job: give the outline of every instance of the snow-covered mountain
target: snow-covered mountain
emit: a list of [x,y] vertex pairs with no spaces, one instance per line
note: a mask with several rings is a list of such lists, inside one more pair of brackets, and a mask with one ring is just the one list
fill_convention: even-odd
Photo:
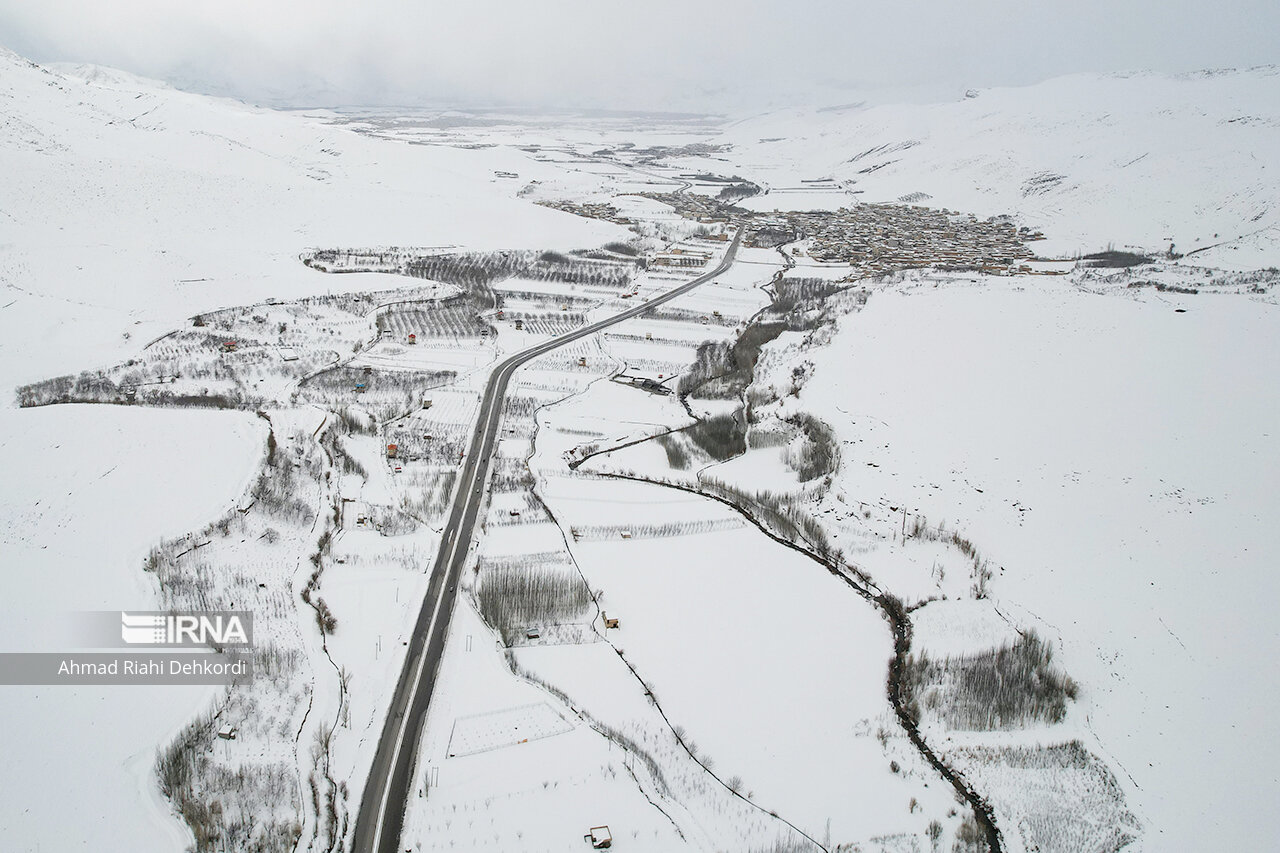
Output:
[[[1043,254],[1096,251],[1110,245],[1186,253],[1203,250],[1198,262],[1247,269],[1280,263],[1280,73],[1280,67],[1264,67],[1173,76],[1150,74],[1065,76],[1035,86],[972,91],[961,101],[940,104],[784,110],[741,120],[727,128],[722,139],[735,145],[735,160],[779,189],[814,186],[816,178],[844,182],[860,201],[907,201],[987,215],[1012,214],[1050,239],[1037,247]],[[753,207],[782,209],[814,197],[776,192],[753,200]],[[830,195],[832,202],[848,204],[851,197],[842,193]]]

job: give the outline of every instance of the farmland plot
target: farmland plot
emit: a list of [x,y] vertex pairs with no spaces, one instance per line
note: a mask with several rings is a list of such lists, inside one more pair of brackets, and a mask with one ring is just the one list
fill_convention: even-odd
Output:
[[432,307],[393,307],[379,313],[376,324],[380,333],[390,334],[395,340],[406,342],[411,334],[419,338],[476,338],[493,333],[491,327],[477,317],[477,307],[467,300],[455,300]]
[[[792,566],[783,550],[764,559],[747,556],[760,548],[757,531],[716,525],[694,534],[702,517],[732,519],[720,505],[655,487],[551,476],[539,487],[561,525],[577,531],[581,539],[570,548],[608,615],[621,617],[622,627],[615,643],[645,680],[667,715],[681,726],[678,736],[711,766],[758,801],[812,833],[822,834],[829,818],[834,837],[851,842],[881,825],[887,833],[910,831],[923,835],[928,819],[905,805],[913,796],[929,815],[956,831],[960,820],[946,817],[953,804],[949,791],[924,768],[913,764],[902,780],[902,793],[882,788],[886,800],[868,801],[863,779],[857,795],[841,795],[838,767],[882,767],[886,780],[895,778],[874,733],[888,712],[878,677],[803,675],[806,693],[832,685],[862,684],[868,693],[804,705],[808,708],[838,708],[849,718],[871,721],[847,742],[830,726],[815,720],[793,729],[770,722],[769,700],[757,693],[739,697],[733,692],[757,679],[731,675],[739,661],[757,673],[772,660],[825,660],[830,667],[865,666],[882,671],[890,649],[861,657],[880,628],[878,618],[861,600],[834,589],[813,599],[849,608],[838,617],[805,618],[808,625],[830,625],[832,630],[868,630],[872,634],[849,643],[834,637],[822,638],[823,653],[779,652],[777,643],[805,642],[803,630],[770,631],[761,640],[770,650],[756,649],[750,628],[753,613],[769,619],[784,618],[762,602],[769,597],[774,569],[791,602],[809,579],[820,584],[828,577],[802,557]],[[558,650],[538,650],[520,658],[589,709],[604,708],[586,681],[553,661]],[[574,438],[549,431],[540,443],[537,457],[540,477],[556,471],[557,448]],[[570,411],[582,413],[568,424],[590,423],[594,407],[577,399],[542,416],[560,423]],[[813,762],[802,758],[812,747],[831,760],[832,773],[813,772]],[[801,730],[826,733],[821,747],[791,741]],[[763,596],[760,602],[726,601],[725,595]],[[786,702],[785,717],[793,722],[797,707]],[[850,658],[833,657],[833,649],[849,648]],[[611,528],[617,533],[598,540],[594,532]],[[785,768],[784,754],[798,762],[793,771]],[[717,674],[699,669],[703,655]],[[801,778],[812,779],[817,787],[805,791]],[[894,817],[896,797],[901,797],[901,819]],[[681,675],[667,665],[680,660]],[[649,733],[644,743],[656,742],[657,733]],[[706,799],[685,802],[691,810]],[[663,533],[673,523],[675,537]],[[662,595],[661,607],[650,599]]]

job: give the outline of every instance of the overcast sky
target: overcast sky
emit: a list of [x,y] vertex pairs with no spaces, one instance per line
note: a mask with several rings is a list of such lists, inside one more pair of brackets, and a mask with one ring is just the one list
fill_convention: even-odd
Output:
[[170,81],[180,87],[239,96],[252,101],[315,104],[452,104],[639,109],[739,109],[794,101],[828,103],[886,90],[923,97],[951,97],[970,87],[1027,84],[1071,71],[1155,70],[1174,71],[1280,63],[1280,3],[1270,0],[1159,2],[1152,0],[799,0],[795,2],[663,0],[450,0],[0,0],[0,44],[38,61],[92,62]]

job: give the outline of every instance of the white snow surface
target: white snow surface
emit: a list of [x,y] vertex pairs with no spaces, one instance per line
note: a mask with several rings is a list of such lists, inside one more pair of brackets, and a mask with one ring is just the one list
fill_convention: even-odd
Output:
[[[32,410],[0,409],[0,588],[0,647],[4,652],[73,651],[77,610],[153,610],[161,606],[154,580],[141,570],[142,559],[161,536],[176,536],[226,511],[241,494],[261,457],[266,432],[260,421],[243,413],[155,411],[105,406],[65,406]],[[49,686],[0,686],[0,717],[7,729],[4,772],[0,774],[0,837],[5,850],[96,850],[108,839],[123,850],[181,850],[191,842],[190,833],[159,794],[154,771],[155,750],[209,704],[221,687]]]
[[[916,648],[957,655],[1009,640],[1015,623],[1049,635],[1082,692],[1065,729],[1105,759],[1144,825],[1141,850],[1264,848],[1280,752],[1265,726],[1280,689],[1273,674],[1277,483],[1276,305],[1239,295],[1088,292],[1050,277],[880,287],[862,312],[842,318],[829,346],[803,350],[813,373],[786,409],[812,411],[840,434],[842,463],[823,517],[848,555],[908,601],[949,595],[914,612]],[[882,690],[890,638],[873,609],[811,562],[732,520],[723,505],[661,489],[564,478],[562,453],[589,440],[626,441],[688,422],[678,402],[600,380],[584,395],[542,412],[536,446],[512,437],[500,453],[528,454],[557,521],[490,529],[487,555],[539,553],[566,546],[573,524],[608,530],[701,519],[710,531],[665,538],[598,538],[567,546],[620,628],[608,640],[521,647],[514,658],[575,703],[513,677],[470,604],[459,603],[419,759],[432,793],[410,804],[406,843],[566,850],[596,821],[638,849],[702,848],[772,822],[733,799],[682,751],[614,647],[620,649],[722,775],[740,774],[751,797],[813,833],[910,845],[954,803],[951,792],[899,736]],[[670,176],[585,159],[572,149],[525,154],[521,128],[466,131],[492,147],[405,143],[330,124],[333,114],[281,114],[189,94],[107,69],[44,70],[0,50],[0,388],[133,358],[147,341],[212,308],[395,284],[386,274],[323,276],[297,262],[306,247],[394,246],[569,249],[627,237],[622,227],[537,206],[515,195],[526,178],[545,181],[532,197],[608,201],[610,190],[671,189]],[[1263,68],[1179,77],[1074,75],[1029,88],[986,90],[958,103],[769,113],[732,124],[713,140],[735,145],[727,160],[686,157],[682,166],[738,172],[772,190],[743,204],[763,211],[893,200],[1015,218],[1049,238],[1031,245],[1044,257],[1123,247],[1191,253],[1185,261],[1248,269],[1280,263],[1280,72]],[[139,566],[147,546],[216,518],[242,491],[262,454],[263,424],[245,415],[82,406],[17,412],[8,398],[0,412],[0,585],[7,651],[53,631],[63,610],[146,606],[156,593]],[[1,717],[14,731],[0,783],[0,840],[6,849],[88,849],[102,837],[123,849],[180,850],[191,841],[154,786],[153,751],[210,701],[213,688],[70,689],[0,688]],[[404,569],[430,559],[436,536],[425,530],[396,542],[353,530],[337,540],[325,590],[343,623],[329,651],[355,678],[332,766],[359,793],[427,574]],[[631,375],[667,376],[689,362],[699,340],[725,337],[766,300],[757,288],[779,266],[777,252],[745,249],[731,274],[667,307],[725,314],[723,325],[635,319],[587,347],[591,371],[624,366]],[[991,602],[960,601],[968,582],[942,544],[885,545],[883,517],[893,505],[965,532],[997,567]],[[447,756],[455,721],[532,707],[567,721],[568,731],[467,756]],[[357,361],[382,367],[454,366],[474,392],[496,350],[384,343]],[[675,786],[698,795],[667,805],[685,838],[649,800],[660,788],[589,724],[590,717],[644,739]],[[716,475],[783,488],[791,475],[772,449],[724,465]],[[393,504],[399,492],[372,439],[350,442],[374,474],[352,497]],[[466,427],[475,395],[455,389],[409,420]],[[620,464],[669,477],[663,452],[650,442],[616,454]],[[521,377],[547,398],[581,385],[544,363]],[[761,370],[786,369],[799,334],[767,346]],[[664,206],[633,197],[617,202],[626,214],[671,219]],[[492,345],[508,352],[541,337],[504,328]],[[320,710],[337,712],[336,688],[319,683]]]
[[[1272,605],[1280,592],[1275,572],[1280,457],[1274,451],[1280,404],[1280,315],[1274,305],[1234,295],[1093,294],[1051,278],[898,288],[874,294],[862,312],[844,317],[830,346],[805,352],[817,367],[799,402],[835,427],[844,441],[837,487],[854,500],[899,506],[964,532],[999,569],[992,582],[992,602],[1017,625],[1035,628],[1059,645],[1058,663],[1084,687],[1072,716],[1093,734],[1146,828],[1141,849],[1247,849],[1270,844],[1264,815],[1280,794],[1273,770],[1280,755],[1267,723],[1280,692],[1272,662],[1280,652]],[[1011,639],[995,619],[957,612],[980,605],[940,602],[916,612],[920,643],[932,654],[965,653]]]

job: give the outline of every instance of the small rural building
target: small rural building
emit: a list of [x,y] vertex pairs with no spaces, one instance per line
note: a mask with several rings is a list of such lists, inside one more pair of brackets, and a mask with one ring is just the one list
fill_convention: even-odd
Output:
[[523,330],[523,320],[518,319],[514,321],[514,325],[516,330]]
[[393,443],[386,446],[386,455],[388,459],[393,459],[398,457],[398,445]]
[[360,381],[355,384],[355,392],[363,392],[367,390],[367,385],[364,381]]
[[585,356],[581,356],[578,361],[578,365],[581,367],[587,367],[587,360]]
[[228,340],[223,342],[222,347],[224,352],[233,352],[237,350],[237,342],[233,340]]
[[615,618],[611,618],[607,616],[607,613],[602,611],[602,618],[606,629],[616,629],[620,627],[619,619]]
[[291,347],[280,347],[279,352],[281,359],[286,362],[299,361],[299,356],[297,350]]
[[594,849],[601,849],[610,848],[612,843],[612,837],[608,826],[599,826],[595,827],[591,827],[588,834],[583,839],[589,841]]
[[226,740],[232,740],[236,739],[236,731],[235,727],[229,724],[225,724],[217,730],[217,737]]
[[531,640],[540,638],[540,629],[535,627],[526,630],[526,638]]
[[412,345],[416,344],[416,334],[410,333],[407,340],[408,344]]
[[646,377],[631,380],[633,384],[637,385],[644,390],[653,393],[666,395],[671,393],[671,389],[668,388],[659,381]]
[[705,263],[705,259],[681,253],[676,255],[661,255],[656,257],[653,262],[656,266],[662,266],[684,268],[697,267],[701,266]]

